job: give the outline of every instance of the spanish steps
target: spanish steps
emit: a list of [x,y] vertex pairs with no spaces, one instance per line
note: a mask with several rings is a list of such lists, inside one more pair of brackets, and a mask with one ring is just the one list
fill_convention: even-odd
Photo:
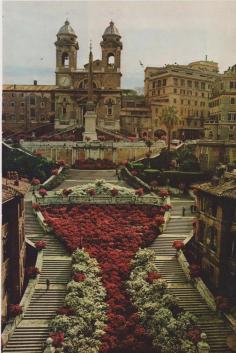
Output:
[[[25,229],[27,238],[34,242],[36,239],[45,239],[48,244],[47,248],[43,251],[43,262],[42,269],[37,286],[26,311],[23,319],[15,330],[3,352],[14,353],[42,353],[48,333],[48,324],[55,314],[56,309],[62,305],[64,298],[66,285],[70,278],[71,270],[71,260],[62,244],[55,238],[53,234],[45,234],[41,228],[37,223],[32,211],[31,203],[28,200],[25,204]],[[231,353],[226,345],[226,337],[232,333],[232,331],[223,318],[209,308],[206,302],[192,283],[188,281],[175,255],[175,251],[172,246],[173,240],[184,240],[189,234],[192,227],[193,216],[190,212],[190,206],[193,201],[186,199],[172,199],[172,214],[165,230],[153,243],[150,247],[156,251],[156,258],[155,263],[159,271],[168,283],[169,291],[178,297],[180,306],[194,314],[197,318],[202,331],[206,333],[211,349],[211,353]],[[118,181],[114,171],[85,171],[71,170],[67,179],[56,189],[71,187],[83,183],[87,183],[99,179],[104,179],[124,186],[124,182]],[[50,289],[46,290],[46,279],[50,280]],[[185,208],[185,217],[181,216],[183,207]]]

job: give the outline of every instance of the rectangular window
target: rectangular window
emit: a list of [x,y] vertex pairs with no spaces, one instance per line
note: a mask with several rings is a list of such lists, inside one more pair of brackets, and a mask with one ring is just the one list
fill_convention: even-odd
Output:
[[30,110],[30,114],[31,118],[35,118],[35,108],[31,108]]
[[31,95],[30,100],[30,105],[35,105],[35,97],[32,97]]
[[201,95],[202,95],[203,98],[205,96],[203,91]]
[[235,98],[233,97],[230,98],[230,103],[233,104],[235,104]]
[[174,93],[178,94],[177,93],[177,89],[175,88],[174,88]]
[[161,80],[158,80],[157,82],[157,86],[160,87],[161,85]]
[[190,80],[187,81],[187,86],[190,88],[192,88],[192,81]]
[[21,102],[21,107],[24,107],[25,105],[25,103],[23,102]]
[[163,79],[163,86],[166,86],[166,79]]
[[44,108],[45,107],[45,103],[43,102],[41,102],[41,108]]
[[205,83],[203,82],[201,82],[201,89],[205,90]]
[[197,81],[195,81],[195,88],[198,89],[199,87],[199,82]]
[[178,101],[174,98],[173,101],[175,103]]
[[174,85],[176,85],[177,87],[178,83],[178,79],[176,78],[172,79],[174,80]]
[[14,107],[15,105],[15,103],[13,102],[11,102],[11,107]]
[[185,80],[183,79],[181,79],[180,83],[181,81],[181,85],[182,87],[185,86]]

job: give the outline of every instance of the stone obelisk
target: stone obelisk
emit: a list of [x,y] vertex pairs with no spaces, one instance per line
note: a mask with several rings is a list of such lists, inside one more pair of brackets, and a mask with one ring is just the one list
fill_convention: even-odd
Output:
[[86,106],[86,112],[84,117],[85,119],[85,124],[84,126],[85,130],[83,134],[83,139],[84,141],[89,140],[97,140],[96,126],[97,116],[95,109],[95,105],[93,99],[93,61],[92,46],[90,41],[89,65],[88,80],[88,98]]

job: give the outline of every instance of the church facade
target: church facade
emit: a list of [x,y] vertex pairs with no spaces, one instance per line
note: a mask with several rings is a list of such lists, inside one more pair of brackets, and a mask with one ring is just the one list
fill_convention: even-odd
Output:
[[[89,69],[88,64],[85,64],[83,69],[77,68],[77,56],[79,49],[79,45],[76,34],[67,20],[57,34],[57,39],[55,43],[56,49],[56,77],[55,100],[55,129],[63,129],[71,126],[75,126],[79,127],[84,126],[84,122],[86,111],[86,106],[88,94],[88,81]],[[122,75],[120,71],[122,46],[121,37],[112,20],[109,25],[105,30],[100,44],[101,48],[101,59],[93,60],[93,100],[95,104],[97,117],[97,127],[113,130],[120,130],[121,90],[121,77]]]
[[[64,25],[60,29],[57,34],[55,45],[56,53],[55,85],[41,85],[36,81],[31,85],[19,85],[13,84],[3,85],[3,131],[15,132],[25,130],[29,131],[50,123],[55,126],[55,129],[63,129],[73,127],[80,127],[84,126],[88,93],[88,85],[89,65],[85,64],[83,68],[77,68],[77,57],[79,49],[78,38],[69,22],[65,21]],[[101,47],[101,59],[93,60],[93,97],[97,118],[96,127],[104,128],[108,130],[120,130],[120,114],[122,97],[121,82],[121,55],[122,47],[121,36],[118,30],[112,21],[104,31],[100,45]]]

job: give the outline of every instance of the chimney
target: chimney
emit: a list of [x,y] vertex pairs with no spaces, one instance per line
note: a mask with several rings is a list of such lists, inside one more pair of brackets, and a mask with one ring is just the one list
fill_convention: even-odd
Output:
[[34,80],[34,86],[37,86],[37,80]]

